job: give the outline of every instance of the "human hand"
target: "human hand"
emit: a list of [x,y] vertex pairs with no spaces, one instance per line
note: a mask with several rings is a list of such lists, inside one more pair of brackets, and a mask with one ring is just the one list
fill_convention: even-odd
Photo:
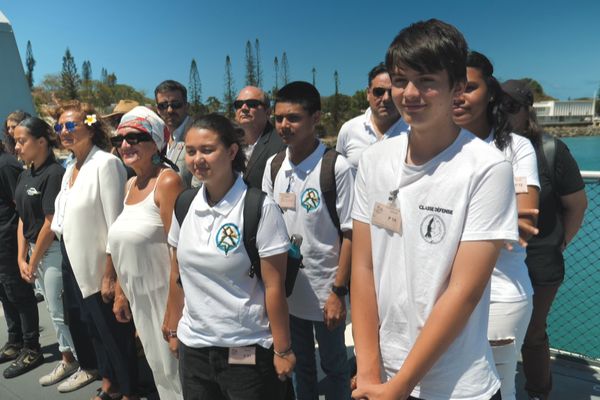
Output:
[[169,339],[168,337],[169,349],[174,356],[174,357],[178,359],[178,346],[179,342],[177,338],[178,337],[170,337]]
[[292,376],[292,373],[296,363],[295,353],[291,352],[282,357],[274,354],[273,364],[274,363],[275,370],[280,380],[283,381]]
[[120,295],[115,297],[113,305],[113,312],[118,322],[122,323],[126,323],[131,321],[132,317],[128,300],[124,295]]
[[22,279],[28,283],[34,283],[36,275],[36,271],[34,271],[32,267],[25,261],[23,261],[19,263],[19,268],[20,274]]
[[[539,213],[539,209],[523,209],[518,211],[518,216],[519,244],[523,247],[527,247],[527,241],[533,236],[537,235],[540,232],[532,222],[532,219],[537,217]],[[509,243],[507,247],[510,252],[514,248]]]
[[115,278],[113,277],[104,275],[102,279],[101,288],[101,292],[102,300],[106,303],[110,303],[114,299],[115,295]]
[[389,382],[381,384],[359,384],[358,388],[352,392],[352,398],[356,400],[406,400],[410,394],[405,391],[398,392],[397,389],[391,387]]
[[345,323],[346,313],[346,307],[344,299],[331,292],[328,298],[323,309],[324,322],[327,329],[331,331],[337,327],[341,323]]

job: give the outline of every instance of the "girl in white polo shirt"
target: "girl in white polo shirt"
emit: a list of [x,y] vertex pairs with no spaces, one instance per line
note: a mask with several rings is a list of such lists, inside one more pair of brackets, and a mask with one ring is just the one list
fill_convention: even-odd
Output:
[[[179,357],[180,373],[184,398],[205,399],[282,399],[286,387],[284,383],[295,365],[295,357],[291,349],[288,312],[284,286],[285,270],[289,240],[280,209],[272,200],[265,199],[256,237],[256,244],[261,260],[262,280],[249,276],[250,261],[243,242],[244,223],[243,218],[244,201],[247,187],[240,174],[244,170],[245,156],[241,149],[242,131],[235,128],[227,118],[212,113],[195,121],[186,134],[186,165],[203,184],[192,202],[185,218],[180,226],[176,218],[172,219],[168,242],[173,248],[171,280],[164,330],[172,349]],[[175,282],[180,275],[181,287]]]
[[[511,133],[506,110],[508,104],[505,100],[499,84],[493,75],[493,65],[483,54],[471,50],[467,59],[467,87],[454,109],[454,119],[457,124],[473,133],[494,148],[499,149],[512,166],[517,200],[517,207],[519,211],[538,208],[539,184],[535,151],[530,141],[524,137]],[[495,363],[502,382],[501,395],[504,400],[515,400],[515,380],[517,355],[520,350],[532,312],[532,299],[533,291],[526,264],[525,241],[535,232],[535,217],[522,215],[519,220],[521,243],[502,248],[491,277],[490,309],[488,335],[492,349]]]

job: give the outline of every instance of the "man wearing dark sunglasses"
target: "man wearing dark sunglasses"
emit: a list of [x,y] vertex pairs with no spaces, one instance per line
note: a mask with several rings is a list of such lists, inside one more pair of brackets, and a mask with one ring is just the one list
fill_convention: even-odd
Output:
[[270,110],[270,103],[268,98],[264,91],[257,87],[251,86],[247,86],[240,91],[234,103],[234,107],[236,111],[235,117],[236,122],[243,128],[246,146],[245,150],[248,161],[244,177],[249,186],[254,187],[261,188],[264,169],[268,158],[285,148],[281,139],[274,130],[273,125],[269,122]]
[[366,112],[346,122],[342,127],[338,135],[336,149],[339,153],[346,157],[355,175],[357,169],[360,156],[365,149],[375,142],[395,136],[406,131],[408,127],[401,118],[399,113],[392,101],[391,94],[391,81],[385,65],[381,63],[373,68],[368,75],[367,99],[369,103],[369,107]]
[[192,174],[187,169],[185,165],[185,144],[184,146],[185,133],[193,121],[188,115],[187,89],[179,82],[172,80],[167,80],[160,83],[155,90],[155,96],[157,111],[158,115],[162,118],[166,126],[170,133],[170,138],[167,146],[166,157],[178,166],[180,175],[186,187],[198,186],[199,182],[193,178]]

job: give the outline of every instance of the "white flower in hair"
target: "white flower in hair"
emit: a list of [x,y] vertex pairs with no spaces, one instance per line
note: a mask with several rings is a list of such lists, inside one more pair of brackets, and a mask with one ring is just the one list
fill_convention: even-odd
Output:
[[97,119],[96,114],[90,114],[92,115],[87,115],[84,121],[85,124],[91,127],[93,124],[97,122]]

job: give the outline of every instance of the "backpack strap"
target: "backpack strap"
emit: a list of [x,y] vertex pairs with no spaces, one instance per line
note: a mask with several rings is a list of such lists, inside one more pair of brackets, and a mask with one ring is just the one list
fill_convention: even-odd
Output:
[[258,227],[262,214],[262,208],[266,193],[262,192],[260,189],[252,187],[248,187],[246,193],[244,201],[243,218],[243,240],[246,251],[250,259],[251,263],[249,274],[250,278],[256,275],[259,280],[261,279],[260,258],[256,243]]
[[327,148],[322,158],[320,174],[320,185],[321,191],[327,210],[334,225],[337,229],[341,240],[342,234],[340,227],[340,222],[336,206],[337,196],[337,192],[335,176],[335,165],[337,157],[340,154],[332,148]]
[[549,173],[552,187],[554,192],[556,185],[555,166],[556,150],[556,139],[547,133],[543,133],[541,138],[542,146],[542,151],[544,158],[545,163]]
[[272,187],[274,187],[275,179],[281,167],[286,155],[286,150],[281,150],[283,151],[278,152],[272,160],[271,163],[270,167],[271,177],[271,181]]
[[176,219],[180,227],[181,227],[193,200],[200,189],[198,187],[196,188],[188,189],[179,194],[175,202],[174,210]]

